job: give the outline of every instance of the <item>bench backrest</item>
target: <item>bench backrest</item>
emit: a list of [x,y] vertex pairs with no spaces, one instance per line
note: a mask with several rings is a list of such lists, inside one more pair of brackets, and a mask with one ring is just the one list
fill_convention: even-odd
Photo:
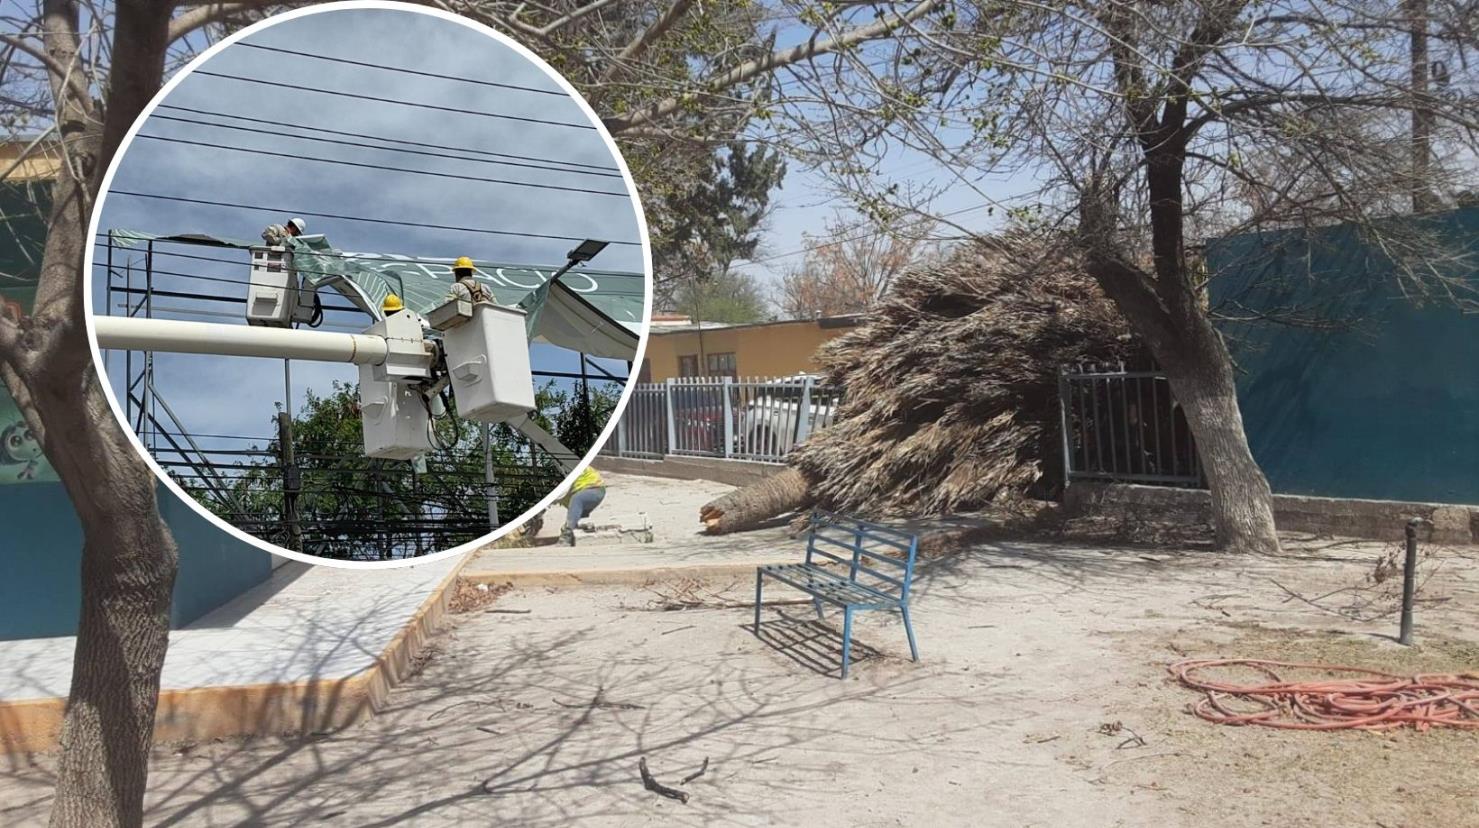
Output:
[[912,580],[918,545],[917,536],[906,531],[817,509],[811,513],[806,560],[808,564],[836,563],[847,567],[851,581],[902,601],[907,600]]

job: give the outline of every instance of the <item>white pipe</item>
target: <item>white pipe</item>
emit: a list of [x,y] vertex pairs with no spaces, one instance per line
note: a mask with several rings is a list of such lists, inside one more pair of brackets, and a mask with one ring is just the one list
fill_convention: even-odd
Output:
[[93,322],[99,348],[106,349],[261,357],[380,365],[387,359],[388,342],[380,336],[226,324],[107,316],[96,316]]

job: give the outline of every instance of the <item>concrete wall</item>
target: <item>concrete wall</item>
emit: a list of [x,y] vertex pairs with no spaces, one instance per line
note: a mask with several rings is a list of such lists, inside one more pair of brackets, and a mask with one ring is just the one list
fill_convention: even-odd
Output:
[[[1457,544],[1479,543],[1479,508],[1438,504],[1356,499],[1338,499],[1278,494],[1274,499],[1275,517],[1279,530],[1378,540],[1402,540],[1407,522],[1416,516],[1429,522],[1418,536],[1436,543]],[[1139,517],[1180,522],[1210,522],[1210,499],[1207,491],[1186,489],[1079,481],[1067,487],[1063,503],[1068,516],[1109,515],[1130,519]]]
[[603,456],[598,457],[594,463],[600,470],[616,473],[691,480],[707,480],[737,487],[742,487],[762,480],[784,469],[785,465],[713,458],[669,456],[661,460],[648,460]]
[[853,325],[835,323],[831,320],[801,320],[703,330],[686,329],[674,331],[653,330],[648,343],[646,357],[652,383],[679,376],[679,356],[697,355],[700,371],[704,369],[706,354],[735,353],[737,375],[744,377],[773,377],[815,372],[819,367],[812,356],[820,345],[852,329]]
[[[0,640],[74,635],[80,603],[80,561],[83,533],[61,483],[31,483],[0,486],[0,523],[7,528],[0,540]],[[274,557],[221,532],[162,487],[158,491],[161,513],[169,524],[180,549],[180,568],[175,589],[172,622],[176,626],[187,624],[269,577]]]

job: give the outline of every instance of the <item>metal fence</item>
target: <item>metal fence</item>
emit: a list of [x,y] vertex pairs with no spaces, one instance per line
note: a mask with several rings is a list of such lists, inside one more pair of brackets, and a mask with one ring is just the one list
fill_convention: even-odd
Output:
[[659,458],[670,455],[714,457],[780,463],[797,444],[835,419],[840,396],[813,376],[780,378],[687,378],[635,385],[614,436],[603,449],[608,455],[639,458]]
[[1180,404],[1175,401],[1165,374],[1155,370],[1128,371],[1122,363],[1113,366],[1079,365],[1060,371],[1060,406],[1062,421],[1065,474],[1068,479],[1094,479],[1190,487],[1206,487],[1205,479],[1195,444]]

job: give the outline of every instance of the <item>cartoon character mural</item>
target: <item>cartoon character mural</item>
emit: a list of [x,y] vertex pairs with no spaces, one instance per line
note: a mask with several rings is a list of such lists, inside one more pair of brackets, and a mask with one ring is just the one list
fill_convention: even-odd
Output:
[[14,466],[20,465],[21,469],[14,479],[19,480],[34,480],[38,469],[44,460],[40,444],[29,425],[22,420],[13,423],[0,431],[0,470],[0,474],[8,475],[14,471]]
[[[39,440],[2,384],[0,384],[0,485],[49,481],[59,481],[58,477],[44,456]],[[33,299],[34,289],[5,288],[0,294],[0,315],[15,320],[23,319]]]

